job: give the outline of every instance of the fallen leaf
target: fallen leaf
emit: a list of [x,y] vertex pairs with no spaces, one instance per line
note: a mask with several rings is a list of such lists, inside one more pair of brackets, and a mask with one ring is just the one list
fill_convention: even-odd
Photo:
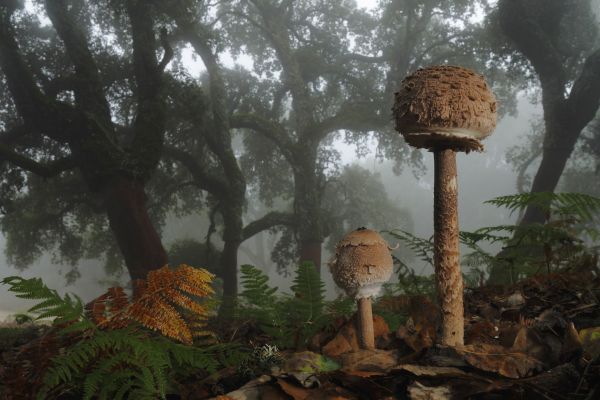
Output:
[[363,371],[367,371],[386,372],[397,364],[398,360],[398,352],[395,350],[361,350],[351,353],[343,354],[340,358],[344,370]]
[[453,348],[468,364],[484,371],[494,372],[509,378],[521,378],[526,377],[543,370],[544,366],[542,362],[535,358],[526,354],[508,349],[498,345],[484,344],[476,344]]
[[409,398],[412,400],[447,400],[452,399],[452,390],[448,387],[444,386],[432,387],[426,386],[416,381],[409,385],[408,388]]
[[[351,318],[346,324],[344,324],[335,337],[323,347],[322,351],[324,355],[331,357],[336,357],[344,353],[360,350],[356,325],[355,318]],[[388,325],[382,317],[378,315],[374,315],[373,318],[375,340],[381,339],[390,332]]]
[[592,358],[596,358],[600,356],[600,327],[593,327],[580,330],[579,334],[579,338],[581,342],[584,352]]

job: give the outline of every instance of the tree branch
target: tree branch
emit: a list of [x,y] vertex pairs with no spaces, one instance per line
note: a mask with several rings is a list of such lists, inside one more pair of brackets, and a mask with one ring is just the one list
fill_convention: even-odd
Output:
[[56,176],[65,171],[73,169],[77,166],[73,158],[69,157],[62,158],[47,164],[40,163],[27,157],[17,153],[4,144],[0,144],[0,159],[11,163],[17,166],[44,178],[50,178]]
[[154,26],[154,21],[151,14],[152,7],[149,7],[145,0],[126,0],[127,13],[130,19],[133,44],[133,62],[136,82],[137,114],[133,125],[134,129],[134,135],[132,143],[132,154],[139,169],[139,173],[143,179],[148,178],[150,174],[156,167],[160,159],[164,140],[164,133],[166,117],[164,101],[161,91],[163,85],[162,72],[156,58],[157,41],[153,30]]
[[370,103],[365,103],[347,102],[341,106],[337,114],[334,116],[324,120],[316,126],[315,131],[319,132],[324,136],[331,132],[342,130],[371,131],[384,126],[389,122],[388,116],[379,115],[374,111],[380,108],[376,104]]
[[74,113],[74,109],[68,105],[50,99],[41,92],[36,83],[32,73],[20,53],[11,23],[11,12],[0,6],[0,65],[6,77],[8,87],[16,106],[18,112],[27,124],[47,134],[58,141],[66,142],[70,136],[63,115],[67,115],[66,120],[74,121],[78,118]]
[[160,71],[164,71],[166,67],[173,57],[174,53],[173,49],[169,41],[169,37],[168,32],[166,28],[162,28],[160,34],[160,41],[162,46],[164,50],[163,58],[160,62],[158,67]]
[[600,49],[589,55],[586,59],[579,77],[575,81],[566,104],[571,114],[570,122],[577,131],[581,131],[594,117],[600,105]]
[[7,131],[0,133],[0,144],[5,145],[10,145],[18,141],[25,136],[31,133],[30,129],[24,125],[19,125],[12,128]]
[[230,119],[230,127],[240,129],[244,128],[253,130],[263,135],[274,142],[279,147],[281,151],[288,160],[292,159],[289,150],[293,145],[284,127],[278,123],[254,114],[235,114]]
[[539,22],[540,16],[536,15],[537,10],[522,0],[501,0],[498,4],[500,23],[503,31],[513,42],[519,51],[523,53],[537,72],[546,98],[564,98],[563,94],[566,77],[560,53]]
[[261,232],[269,229],[279,225],[292,226],[294,225],[294,215],[290,213],[274,211],[268,213],[262,217],[250,223],[243,228],[242,235],[242,242]]
[[341,57],[343,61],[357,61],[369,63],[380,63],[385,61],[388,59],[384,56],[368,56],[356,53],[350,53],[346,54]]
[[66,0],[46,0],[45,5],[48,15],[65,46],[68,55],[75,68],[75,79],[73,80],[76,102],[84,111],[92,113],[99,119],[105,128],[110,127],[111,123],[110,109],[106,99],[98,68],[89,47],[84,33],[77,25],[71,12],[68,8]]
[[207,172],[200,164],[194,156],[180,149],[170,146],[164,146],[164,155],[172,159],[177,161],[186,168],[193,178],[195,183],[202,189],[207,191],[218,198],[225,198],[229,193],[229,185],[222,179]]

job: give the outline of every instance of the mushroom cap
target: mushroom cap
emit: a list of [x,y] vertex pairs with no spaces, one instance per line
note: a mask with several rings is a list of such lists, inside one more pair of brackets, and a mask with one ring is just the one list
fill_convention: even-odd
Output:
[[393,109],[396,122],[396,128],[410,145],[421,148],[450,148],[460,151],[483,150],[480,140],[490,135],[496,125],[496,100],[486,83],[483,76],[463,67],[443,65],[418,69],[402,81],[399,91],[395,93],[395,103]]
[[378,294],[382,286],[391,276],[393,269],[393,262],[388,244],[378,232],[364,228],[360,228],[345,236],[337,245],[334,259],[329,264],[334,281],[341,288],[350,296],[357,299],[371,297]]

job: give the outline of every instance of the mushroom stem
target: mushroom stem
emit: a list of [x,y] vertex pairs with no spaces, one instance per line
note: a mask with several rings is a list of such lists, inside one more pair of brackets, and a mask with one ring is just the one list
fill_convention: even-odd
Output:
[[370,297],[358,299],[358,314],[359,336],[360,344],[361,348],[366,349],[375,349],[374,330],[373,325],[372,306]]
[[435,172],[434,185],[434,265],[436,273],[436,284],[441,313],[442,332],[439,341],[440,345],[457,346],[464,344],[463,282],[459,262],[459,242],[456,153],[453,149],[434,149],[434,168]]

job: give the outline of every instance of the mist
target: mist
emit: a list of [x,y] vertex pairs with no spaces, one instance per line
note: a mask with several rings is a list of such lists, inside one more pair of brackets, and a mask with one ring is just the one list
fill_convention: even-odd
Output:
[[[441,16],[437,34],[447,38],[447,43],[440,43],[440,55],[418,52],[428,47],[433,38],[423,37],[423,44],[415,44],[404,65],[395,65],[397,54],[386,58],[400,36],[400,25],[411,11],[418,15],[426,11],[394,9],[393,2],[360,1],[340,3],[339,14],[348,21],[339,26],[348,31],[346,37],[331,39],[335,29],[325,23],[319,27],[327,46],[347,46],[347,53],[364,53],[363,58],[382,59],[368,69],[358,62],[343,72],[345,81],[337,81],[328,73],[317,70],[326,52],[313,43],[315,54],[302,53],[302,40],[290,39],[308,92],[312,93],[324,123],[339,117],[334,109],[342,110],[352,97],[365,95],[371,108],[352,110],[346,117],[349,122],[325,136],[321,145],[312,145],[314,163],[326,178],[336,179],[345,166],[357,165],[374,174],[379,174],[388,200],[410,218],[410,231],[417,236],[427,238],[433,234],[433,155],[422,149],[422,165],[407,160],[408,152],[393,152],[405,145],[397,132],[391,133],[391,96],[404,76],[415,69],[436,62],[440,64],[466,64],[489,78],[493,89],[498,89],[497,97],[501,114],[494,132],[484,143],[485,151],[458,155],[459,217],[461,230],[471,231],[486,226],[518,223],[518,215],[483,203],[495,197],[517,193],[518,166],[507,156],[513,148],[531,146],[532,123],[543,117],[539,77],[527,57],[518,52],[518,46],[509,47],[510,39],[493,30],[498,27],[488,22],[498,2],[474,2],[463,9],[435,7]],[[164,141],[178,151],[195,148],[192,158],[205,159],[208,171],[221,173],[224,157],[235,157],[244,168],[247,204],[234,206],[245,210],[242,219],[246,225],[256,216],[248,214],[249,209],[288,211],[301,201],[293,188],[293,176],[286,182],[269,183],[266,179],[277,171],[283,176],[299,169],[285,164],[291,157],[268,141],[254,143],[252,128],[232,120],[224,130],[232,144],[231,150],[215,149],[210,139],[186,138],[180,142],[176,134],[188,135],[186,124],[197,124],[198,132],[215,130],[217,113],[211,111],[210,103],[223,104],[239,113],[270,111],[275,116],[274,121],[289,131],[289,138],[302,142],[302,120],[294,89],[278,98],[278,85],[289,76],[279,48],[272,50],[267,39],[260,39],[252,26],[237,27],[225,21],[214,21],[215,29],[227,36],[218,46],[209,41],[199,46],[195,37],[177,43],[171,38],[175,54],[165,70],[181,83],[180,92],[168,94],[167,114],[185,108],[177,96],[198,96],[203,117],[195,121],[192,110],[162,123],[169,136]],[[26,267],[18,269],[3,255],[0,264],[0,276],[41,277],[46,284],[62,293],[71,291],[89,302],[114,284],[127,285],[129,278],[126,260],[121,259],[121,274],[106,275],[101,249],[97,260],[78,253],[71,264],[57,262],[60,242],[50,240],[43,252]],[[220,207],[225,201],[214,194],[207,194],[209,185],[197,184],[195,190],[176,195],[150,218],[159,228],[160,241],[166,250],[184,238],[204,243],[209,229],[211,211],[224,214]],[[243,242],[238,252],[237,265],[251,264],[261,268],[281,291],[289,291],[291,281],[271,258],[271,253],[284,233],[264,231]],[[174,153],[155,155],[155,162],[144,174],[149,203],[177,179],[197,179],[182,167],[186,163]],[[576,50],[564,56],[572,68],[566,84],[568,90],[581,70],[584,57],[596,49],[588,41],[590,33],[576,31]],[[130,38],[117,27],[111,33],[93,33],[114,59],[129,54],[129,49],[118,42]],[[113,122],[118,128],[135,125],[135,119],[119,97],[108,95]],[[27,310],[29,304],[7,292],[6,287],[0,286],[0,317]],[[329,238],[323,236],[322,271],[329,299],[340,293],[331,278],[327,264],[332,255],[325,246]],[[32,150],[32,159],[54,160],[69,152],[48,147]],[[224,218],[219,216],[210,242],[219,250],[223,248]],[[357,155],[356,144],[344,139],[344,132],[357,132],[368,138]],[[93,185],[92,173],[82,168],[84,178],[76,181],[82,193]],[[432,274],[431,268],[413,258],[411,266],[420,275]],[[217,67],[227,98],[215,100]],[[467,33],[481,35],[482,48],[471,51]],[[526,168],[529,186],[540,164],[540,156]],[[42,5],[28,0],[20,15],[37,12]],[[119,81],[113,88],[132,101],[131,90]],[[68,88],[57,98],[76,105],[77,99]],[[199,21],[209,21],[217,15],[216,10],[203,10]],[[377,21],[385,14],[391,27],[378,31]],[[5,114],[17,115],[18,107],[7,99]],[[18,240],[19,227],[14,224],[2,228]],[[376,158],[381,137],[391,138],[385,150]],[[28,188],[20,188],[8,194],[8,198],[28,195]],[[80,276],[67,286],[67,274],[75,268]],[[272,166],[261,172],[261,157],[274,160]],[[85,21],[92,25],[107,17],[106,23],[115,23],[97,9],[99,21]],[[112,71],[111,61],[100,60],[102,71]],[[276,187],[274,198],[264,201],[272,187],[280,184],[287,187]],[[568,154],[567,169],[580,168]],[[318,35],[307,30],[307,41],[320,40]],[[43,14],[41,26],[52,27],[52,22]],[[593,1],[588,4],[597,15],[600,2]],[[360,111],[361,123],[354,124],[352,114]],[[136,140],[126,135],[117,140],[126,144]],[[236,12],[257,12],[240,4]],[[7,237],[0,236],[0,249],[7,248]],[[320,165],[321,149],[330,157]],[[2,126],[8,130],[12,120],[7,116]],[[8,93],[6,82],[12,78],[6,75],[1,88]],[[26,254],[27,242],[15,246]],[[110,238],[110,232],[105,221],[100,224]],[[111,241],[109,254],[119,254]],[[463,34],[468,38],[461,42],[452,38]],[[580,139],[575,151],[581,152],[584,146]],[[286,272],[291,275],[294,266],[291,261]],[[279,110],[270,103],[280,100]],[[157,40],[155,52],[162,54]],[[373,127],[364,127],[371,118]],[[595,133],[588,127],[588,138]],[[82,238],[91,233],[80,231]],[[368,226],[377,231],[384,227]]]

